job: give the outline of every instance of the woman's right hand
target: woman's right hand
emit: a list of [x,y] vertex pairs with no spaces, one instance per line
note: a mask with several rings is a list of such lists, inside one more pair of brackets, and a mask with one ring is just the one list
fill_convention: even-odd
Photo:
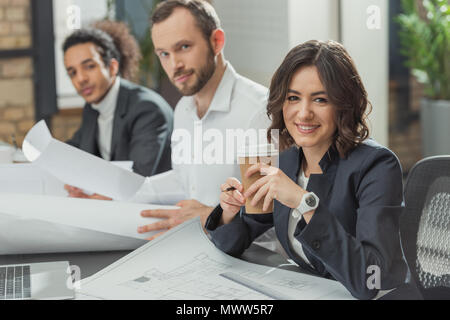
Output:
[[68,193],[68,196],[72,198],[90,199],[95,200],[99,200],[112,201],[113,199],[95,193],[95,194],[90,195],[86,194],[83,190],[69,185],[65,185],[64,188]]
[[[239,180],[235,178],[229,178],[221,187],[222,192],[220,198],[220,205],[223,210],[221,223],[226,224],[230,223],[238,212],[240,211],[241,207],[245,205],[246,200],[242,193],[243,193],[243,187]],[[225,191],[230,188],[236,189],[232,191]]]

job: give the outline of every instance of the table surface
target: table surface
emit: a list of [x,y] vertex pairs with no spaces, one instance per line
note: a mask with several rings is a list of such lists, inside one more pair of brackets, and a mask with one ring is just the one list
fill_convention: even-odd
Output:
[[[0,265],[38,263],[45,262],[68,261],[71,266],[79,266],[81,273],[81,278],[83,279],[93,275],[133,251],[115,251],[113,252],[95,252],[73,253],[42,254],[28,255],[18,255],[0,256]],[[253,263],[273,267],[277,267],[281,269],[302,273],[311,274],[297,266],[290,264],[283,256],[255,244],[252,244],[244,253],[241,257],[242,260]],[[380,300],[402,299],[407,298],[409,293],[404,294],[402,291],[395,290],[385,296]],[[416,299],[415,293],[411,296]]]
[[[93,275],[133,251],[115,251],[113,252],[95,252],[73,253],[34,254],[32,255],[14,255],[0,256],[0,265],[36,263],[62,261],[68,261],[70,266],[78,266],[81,271],[81,278],[83,279]],[[289,265],[286,259],[280,255],[257,245],[253,244],[249,249],[247,249],[241,257],[242,260],[253,263],[274,267],[278,267],[282,269],[299,272],[304,272],[298,267],[293,265]]]

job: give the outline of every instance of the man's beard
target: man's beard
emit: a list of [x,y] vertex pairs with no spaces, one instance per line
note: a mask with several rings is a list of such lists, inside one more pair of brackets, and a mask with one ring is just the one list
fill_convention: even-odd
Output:
[[201,69],[197,71],[193,70],[186,72],[184,71],[179,74],[175,74],[174,78],[182,74],[187,74],[191,72],[197,76],[197,81],[191,86],[177,87],[180,92],[183,96],[192,96],[198,93],[206,84],[211,78],[215,71],[216,67],[215,63],[214,56],[211,49],[210,55],[208,53],[207,61],[205,65]]

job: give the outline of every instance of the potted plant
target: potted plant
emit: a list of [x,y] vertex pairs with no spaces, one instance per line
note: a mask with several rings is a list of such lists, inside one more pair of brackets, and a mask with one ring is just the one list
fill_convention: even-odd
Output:
[[154,51],[154,47],[150,33],[149,22],[150,16],[156,7],[162,0],[151,0],[127,1],[126,5],[124,0],[107,0],[107,14],[104,20],[119,20],[129,25],[131,30],[138,42],[141,53],[141,58],[136,81],[140,84],[158,91],[167,101],[170,105],[175,106],[181,96],[165,74]]
[[447,0],[424,0],[420,2],[416,0],[401,0],[404,13],[399,15],[396,19],[400,26],[399,34],[402,50],[402,54],[406,57],[407,65],[419,82],[424,84],[425,96],[421,102],[422,143],[424,156],[443,154],[450,154],[450,6]]

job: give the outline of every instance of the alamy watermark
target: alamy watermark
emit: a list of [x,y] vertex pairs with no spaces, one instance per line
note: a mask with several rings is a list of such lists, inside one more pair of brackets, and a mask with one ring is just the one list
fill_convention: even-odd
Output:
[[[201,120],[194,123],[193,133],[185,129],[175,129],[172,135],[172,160],[175,165],[233,165],[238,163],[238,151],[245,146],[267,145],[267,129],[226,129],[225,131],[214,128],[204,129]],[[271,142],[278,153],[279,130],[271,130]]]
[[380,290],[381,288],[381,271],[379,266],[375,265],[372,265],[368,266],[366,274],[370,276],[367,278],[366,285],[369,290],[371,290],[375,289]]
[[66,271],[67,275],[68,273],[68,279],[67,277],[66,284],[67,288],[71,290],[75,289],[80,290],[81,288],[81,270],[79,266],[75,265],[70,265]]
[[66,11],[67,15],[66,25],[69,30],[76,30],[81,29],[81,10],[79,6],[75,5],[71,5],[69,6],[68,6]]
[[366,10],[368,17],[366,21],[366,25],[369,30],[380,30],[381,28],[381,10],[379,6],[375,5],[370,5]]

